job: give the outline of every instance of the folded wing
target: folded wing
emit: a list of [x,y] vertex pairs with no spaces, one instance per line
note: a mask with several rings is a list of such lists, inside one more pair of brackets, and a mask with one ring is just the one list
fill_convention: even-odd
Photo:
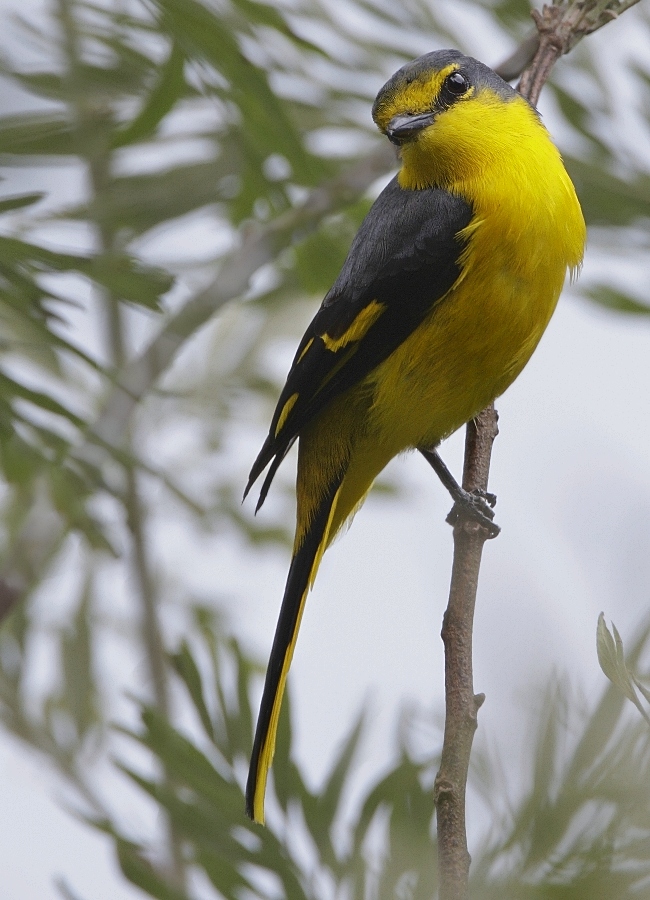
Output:
[[403,190],[395,177],[380,195],[360,227],[340,274],[302,338],[272,419],[269,434],[252,468],[245,495],[266,467],[271,464],[260,493],[257,509],[262,505],[277,468],[300,432],[332,399],[357,384],[397,348],[443,299],[461,274],[461,256],[465,243],[462,232],[470,223],[474,211],[466,201],[441,189]]

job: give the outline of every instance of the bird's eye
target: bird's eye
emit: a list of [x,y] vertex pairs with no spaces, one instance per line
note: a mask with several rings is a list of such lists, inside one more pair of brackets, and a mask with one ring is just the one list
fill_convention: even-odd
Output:
[[465,93],[469,87],[469,82],[466,76],[457,71],[449,75],[444,82],[444,88],[455,97],[457,97]]

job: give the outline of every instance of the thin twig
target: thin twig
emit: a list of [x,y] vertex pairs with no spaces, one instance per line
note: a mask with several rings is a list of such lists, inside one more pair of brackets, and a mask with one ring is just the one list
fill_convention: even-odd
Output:
[[[482,547],[489,534],[486,528],[461,516],[454,525],[454,553],[449,602],[444,618],[442,636],[445,648],[445,682],[446,714],[441,763],[434,787],[437,815],[440,900],[466,900],[469,896],[469,857],[465,823],[465,796],[472,742],[477,725],[477,712],[484,700],[484,694],[474,694],[472,664],[472,631]],[[556,61],[582,38],[606,24],[639,0],[555,0],[554,4],[532,13],[539,33],[538,46],[530,64],[523,72],[518,91],[534,105]],[[492,404],[467,426],[463,486],[468,490],[487,490],[492,445],[497,433],[497,414]],[[511,77],[518,60],[511,58],[500,67]],[[523,59],[535,44],[529,39],[518,59]]]
[[[441,762],[434,786],[438,833],[438,847],[441,900],[464,900],[468,895],[468,879],[470,860],[467,844],[465,820],[465,794],[472,742],[477,725],[477,713],[485,698],[483,694],[475,695],[473,687],[472,652],[473,619],[483,545],[490,536],[488,530],[475,521],[461,517],[454,527],[454,554],[449,601],[443,622],[442,637],[445,648],[445,680],[446,714]],[[487,491],[492,442],[498,433],[496,412],[492,404],[467,426],[463,486],[468,491]]]
[[159,618],[159,600],[149,557],[145,523],[146,516],[141,499],[136,470],[135,466],[127,466],[127,488],[125,500],[128,526],[132,538],[133,548],[133,567],[141,609],[141,634],[146,654],[156,707],[167,717],[169,716],[168,685],[165,650],[161,633]]
[[610,23],[628,9],[635,5],[640,0],[559,0],[555,0],[551,6],[545,5],[541,12],[533,10],[532,15],[539,34],[539,47],[530,65],[523,74],[517,90],[536,107],[543,86],[548,79],[553,66],[560,57],[570,51],[583,38]]

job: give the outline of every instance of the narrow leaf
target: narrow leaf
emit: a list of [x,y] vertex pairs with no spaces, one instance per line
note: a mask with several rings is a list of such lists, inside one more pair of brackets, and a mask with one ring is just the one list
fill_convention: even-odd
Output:
[[637,315],[650,316],[650,305],[640,302],[629,295],[605,285],[599,285],[593,288],[589,288],[583,291],[583,296],[597,305],[613,311],[629,315]]
[[174,45],[157,81],[145,103],[135,119],[119,132],[113,140],[112,146],[116,148],[144,140],[150,137],[163,119],[187,90],[184,75],[184,67],[185,57],[178,46]]
[[608,629],[602,611],[598,618],[597,633],[597,651],[599,663],[605,675],[638,710],[650,726],[650,718],[643,707],[634,688],[631,675],[625,663],[623,642],[614,624],[612,622],[613,635]]
[[46,195],[42,192],[34,192],[32,193],[12,196],[0,201],[0,214],[29,206],[41,200]]
[[209,737],[214,741],[214,727],[205,700],[201,675],[187,643],[183,640],[180,650],[170,658],[174,668],[183,681],[189,693],[196,710]]
[[164,876],[158,874],[153,867],[131,843],[117,838],[116,842],[118,860],[123,873],[128,880],[157,900],[190,900],[184,892],[172,887]]

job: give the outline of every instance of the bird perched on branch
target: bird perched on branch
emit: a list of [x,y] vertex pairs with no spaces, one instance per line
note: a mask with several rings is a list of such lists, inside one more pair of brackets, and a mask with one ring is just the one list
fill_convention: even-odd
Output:
[[399,148],[400,170],[374,203],[356,235],[341,272],[302,338],[271,422],[269,434],[252,469],[246,493],[268,465],[257,508],[262,504],[278,467],[295,440],[299,438],[296,533],[292,559],[265,682],[246,791],[247,812],[256,822],[263,822],[267,774],[272,761],[281,701],[307,594],[326,548],[364,499],[376,477],[393,457],[409,448],[421,451],[459,502],[489,528],[493,512],[483,499],[466,495],[453,480],[435,451],[437,445],[502,393],[521,372],[543,334],[556,305],[568,269],[574,275],[582,261],[586,228],[575,192],[559,155],[535,109],[487,66],[454,50],[431,52],[402,67],[379,92],[372,110],[376,126]]

